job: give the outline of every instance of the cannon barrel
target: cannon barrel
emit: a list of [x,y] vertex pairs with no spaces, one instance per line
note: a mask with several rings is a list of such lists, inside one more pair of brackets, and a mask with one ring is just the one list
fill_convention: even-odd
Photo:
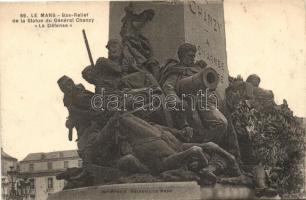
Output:
[[191,76],[179,80],[177,90],[178,94],[192,94],[196,95],[197,94],[199,90],[205,91],[207,89],[213,90],[216,89],[219,82],[219,77],[215,69],[211,68],[212,67],[209,67],[205,68],[199,72]]

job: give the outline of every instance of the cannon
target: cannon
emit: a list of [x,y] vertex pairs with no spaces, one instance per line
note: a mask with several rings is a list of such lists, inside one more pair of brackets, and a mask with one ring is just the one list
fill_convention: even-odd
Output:
[[205,91],[207,89],[212,90],[216,89],[219,82],[219,77],[217,73],[213,68],[209,67],[203,69],[199,72],[191,76],[184,78],[180,80],[179,81],[176,89],[178,94],[191,94],[195,95],[197,94],[199,90]]

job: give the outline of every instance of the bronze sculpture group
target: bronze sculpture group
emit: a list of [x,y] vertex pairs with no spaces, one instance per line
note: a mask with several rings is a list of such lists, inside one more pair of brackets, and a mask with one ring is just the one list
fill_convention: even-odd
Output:
[[[154,16],[154,10],[146,10],[139,14],[135,14],[130,7],[127,7],[120,34],[122,40],[110,39],[106,47],[108,51],[108,58],[99,58],[96,63],[86,67],[82,72],[82,77],[89,83],[95,85],[95,92],[88,91],[82,84],[75,84],[71,78],[64,76],[58,80],[58,84],[64,95],[64,104],[69,112],[65,126],[69,129],[69,139],[72,140],[73,128],[77,133],[78,151],[84,166],[80,169],[69,169],[65,172],[58,175],[58,179],[65,179],[69,182],[64,189],[101,184],[164,181],[196,181],[202,185],[212,185],[219,181],[252,185],[252,179],[239,168],[240,154],[237,138],[232,126],[220,110],[225,110],[220,103],[216,105],[216,101],[222,102],[217,95],[206,96],[206,108],[201,110],[198,100],[194,106],[190,100],[183,101],[181,97],[182,93],[189,95],[201,89],[211,92],[215,92],[218,80],[215,71],[209,67],[203,60],[195,61],[196,48],[193,44],[185,43],[179,46],[177,53],[179,60],[169,59],[164,66],[160,66],[159,62],[153,58],[153,52],[149,40],[141,34],[141,30],[146,22],[152,20]],[[105,99],[115,94],[142,94],[146,97],[149,88],[162,99],[160,108],[153,110],[136,110],[131,107],[132,102],[126,101],[127,108],[119,111],[108,109],[98,110],[93,107],[92,100],[94,96],[103,92]],[[187,109],[166,109],[163,101],[166,96],[171,96],[179,107]],[[247,82],[247,87],[258,87],[258,77],[252,75]],[[205,70],[207,83],[192,81],[202,76]],[[119,98],[119,107],[123,105],[123,100]],[[262,182],[266,177],[262,176],[258,182]],[[257,174],[262,174],[260,167]],[[267,192],[276,193],[272,189]],[[268,188],[263,183],[263,188]]]

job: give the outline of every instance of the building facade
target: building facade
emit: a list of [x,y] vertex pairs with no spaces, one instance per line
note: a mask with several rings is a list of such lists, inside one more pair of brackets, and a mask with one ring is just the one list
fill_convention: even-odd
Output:
[[11,178],[8,174],[8,171],[13,170],[17,170],[17,159],[4,152],[2,148],[1,149],[1,199],[5,200],[9,198],[9,195],[11,191],[12,186],[11,183]]
[[78,155],[77,150],[70,150],[66,151],[60,151],[45,153],[31,153],[26,156],[23,160],[19,162],[20,177],[23,177],[30,181],[31,191],[30,198],[28,199],[35,200],[46,200],[49,194],[62,190],[65,184],[65,180],[56,180],[56,175],[60,172],[64,171],[68,168],[81,167],[82,162]]

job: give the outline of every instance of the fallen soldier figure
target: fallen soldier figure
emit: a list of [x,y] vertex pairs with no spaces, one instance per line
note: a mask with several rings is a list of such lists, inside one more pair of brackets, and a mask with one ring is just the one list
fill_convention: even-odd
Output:
[[69,179],[77,181],[86,177],[90,176],[91,165],[98,165],[102,167],[109,167],[118,169],[126,175],[139,174],[137,173],[149,174],[163,181],[198,181],[199,184],[214,184],[217,179],[216,174],[225,174],[232,177],[240,176],[241,172],[236,161],[234,156],[227,152],[217,145],[211,142],[201,144],[193,143],[184,143],[177,139],[175,135],[185,134],[182,131],[154,124],[153,125],[131,114],[124,114],[116,113],[102,129],[90,135],[95,137],[88,144],[84,158],[87,165],[80,174]]

